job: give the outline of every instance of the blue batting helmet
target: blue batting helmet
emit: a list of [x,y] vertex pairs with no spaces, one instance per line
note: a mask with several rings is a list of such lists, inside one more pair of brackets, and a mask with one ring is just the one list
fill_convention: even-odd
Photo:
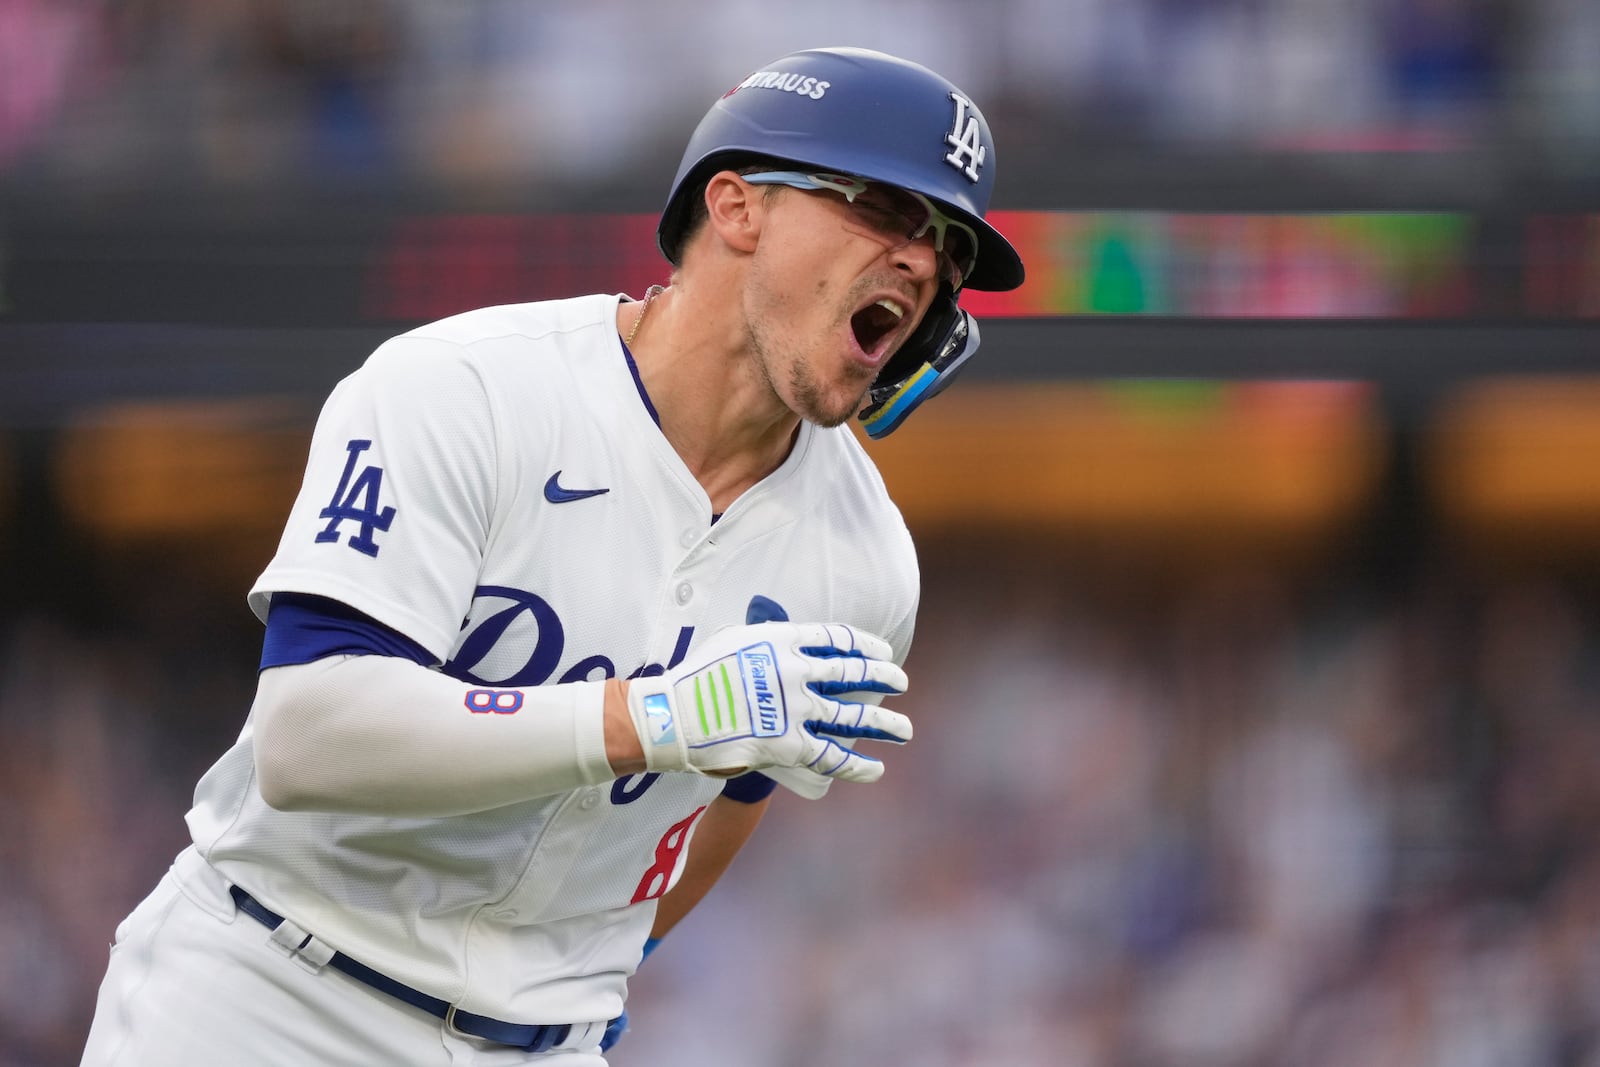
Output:
[[658,228],[658,244],[670,262],[677,263],[693,203],[709,176],[741,157],[752,155],[882,182],[918,192],[973,229],[979,239],[976,260],[963,286],[980,290],[1010,290],[1022,284],[1025,268],[1012,244],[984,220],[995,178],[995,150],[985,118],[968,96],[946,79],[923,66],[879,52],[855,48],[819,48],[792,53],[751,74],[713,105],[689,140]]

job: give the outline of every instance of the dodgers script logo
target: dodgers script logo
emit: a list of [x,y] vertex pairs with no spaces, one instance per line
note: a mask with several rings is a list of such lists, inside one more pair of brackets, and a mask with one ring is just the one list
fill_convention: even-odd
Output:
[[952,91],[950,96],[955,105],[951,128],[944,141],[952,150],[943,158],[975,184],[980,180],[979,171],[987,156],[987,148],[982,142],[982,129],[976,112],[971,101]]
[[[553,680],[562,683],[623,676],[612,656],[601,653],[578,654],[568,647],[566,626],[555,608],[543,597],[526,590],[500,586],[480,586],[475,590],[473,604],[456,651],[442,669],[444,674],[478,686],[511,687],[542,685]],[[666,664],[644,663],[625,677],[657,676],[684,660],[695,631],[693,625],[680,626],[674,649]]]

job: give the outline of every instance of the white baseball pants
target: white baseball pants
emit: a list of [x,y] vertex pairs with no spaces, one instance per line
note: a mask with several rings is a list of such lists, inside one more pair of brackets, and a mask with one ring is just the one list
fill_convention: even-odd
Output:
[[238,910],[221,876],[206,868],[212,877],[186,877],[182,886],[171,871],[118,927],[81,1067],[307,1067],[505,1067],[536,1064],[540,1067],[606,1067],[597,1047],[602,1033],[574,1034],[565,1047],[540,1055],[449,1033],[440,1019],[371,988],[328,966],[313,973],[268,943],[269,929]]

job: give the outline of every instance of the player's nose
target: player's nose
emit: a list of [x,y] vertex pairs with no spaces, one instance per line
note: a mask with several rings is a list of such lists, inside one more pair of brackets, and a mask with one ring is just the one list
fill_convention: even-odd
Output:
[[938,279],[940,273],[942,254],[934,248],[934,235],[930,232],[907,241],[898,247],[890,250],[889,255],[896,270],[919,282]]

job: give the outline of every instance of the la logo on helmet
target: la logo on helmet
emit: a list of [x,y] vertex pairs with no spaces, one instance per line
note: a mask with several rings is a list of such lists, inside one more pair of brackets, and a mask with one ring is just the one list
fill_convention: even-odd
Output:
[[944,141],[952,150],[943,158],[960,171],[973,183],[979,182],[979,169],[985,161],[987,150],[982,143],[980,124],[976,115],[968,114],[972,102],[954,91],[949,94],[955,105],[952,126]]

